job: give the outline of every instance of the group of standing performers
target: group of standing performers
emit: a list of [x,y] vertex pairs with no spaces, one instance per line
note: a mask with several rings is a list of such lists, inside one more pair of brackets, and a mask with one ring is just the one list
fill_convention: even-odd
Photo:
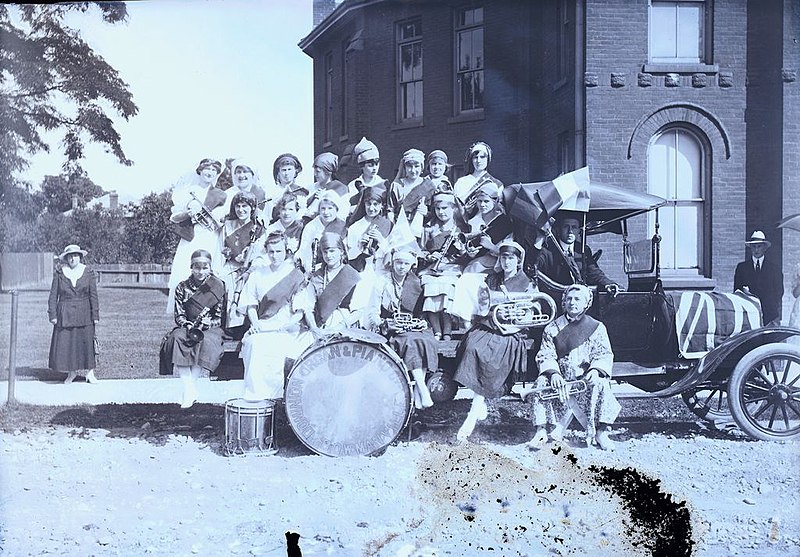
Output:
[[[254,166],[238,159],[231,164],[232,187],[223,192],[214,185],[223,167],[217,160],[202,159],[191,180],[174,188],[172,219],[181,236],[172,267],[168,312],[174,314],[176,327],[163,342],[161,373],[179,375],[185,383],[181,407],[190,407],[197,398],[194,381],[205,370],[214,371],[222,356],[224,335],[241,339],[240,354],[245,369],[243,398],[250,400],[283,399],[285,366],[317,340],[337,331],[358,328],[380,333],[403,360],[413,380],[415,407],[424,408],[434,404],[425,382],[426,373],[438,370],[438,339],[449,340],[454,326],[469,329],[459,346],[455,380],[474,391],[475,399],[458,439],[468,438],[477,421],[487,416],[486,400],[505,394],[507,385],[528,367],[525,330],[512,332],[499,328],[489,314],[493,305],[523,293],[537,293],[536,276],[526,271],[525,240],[514,237],[502,203],[503,184],[487,172],[493,152],[483,141],[470,145],[465,158],[465,176],[450,184],[447,155],[438,149],[426,155],[415,148],[404,152],[394,180],[381,179],[379,149],[364,137],[352,152],[361,169],[360,176],[346,185],[336,179],[338,156],[322,152],[313,162],[314,183],[303,187],[296,182],[303,166],[293,154],[280,155],[273,164],[274,185],[262,185]],[[613,358],[605,335],[606,359],[581,348],[603,324],[589,331],[587,305],[579,315],[566,314],[560,329],[546,328],[543,346],[536,358],[542,372],[540,384],[560,389],[560,381],[584,377],[591,383],[585,412],[601,424],[610,424],[615,416],[608,384]],[[549,404],[545,410],[535,405],[538,432],[531,446],[542,446],[547,424],[557,428],[558,404]],[[511,319],[511,309],[502,309],[501,318]]]

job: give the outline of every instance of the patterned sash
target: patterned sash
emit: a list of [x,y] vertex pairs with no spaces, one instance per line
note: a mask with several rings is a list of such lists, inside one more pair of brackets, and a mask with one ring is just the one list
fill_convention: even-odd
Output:
[[184,303],[184,307],[187,320],[193,322],[203,310],[212,308],[223,301],[225,294],[225,284],[214,275],[210,275]]

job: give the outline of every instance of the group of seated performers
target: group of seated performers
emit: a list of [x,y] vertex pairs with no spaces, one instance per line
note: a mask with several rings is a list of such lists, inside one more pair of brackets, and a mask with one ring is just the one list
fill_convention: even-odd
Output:
[[[482,141],[469,146],[465,160],[466,175],[450,185],[447,155],[439,149],[427,155],[415,148],[403,153],[395,180],[381,179],[379,151],[373,143],[362,137],[352,154],[362,174],[346,185],[336,179],[338,156],[322,152],[313,162],[315,182],[306,188],[296,183],[303,166],[293,154],[280,155],[273,164],[274,186],[263,187],[253,166],[237,159],[230,165],[232,187],[224,191],[215,186],[223,165],[214,159],[202,159],[192,178],[174,188],[172,219],[181,237],[173,263],[168,311],[175,315],[176,328],[166,336],[162,348],[162,373],[180,375],[185,388],[180,406],[188,408],[198,399],[194,381],[204,370],[213,371],[222,359],[224,336],[242,340],[239,355],[244,364],[244,399],[283,399],[286,361],[295,360],[318,339],[338,331],[357,328],[380,333],[406,365],[414,385],[413,400],[417,409],[434,405],[424,379],[439,368],[438,340],[450,340],[454,327],[467,329],[457,351],[456,381],[475,392],[471,409],[457,437],[465,440],[487,413],[486,399],[502,396],[516,377],[527,369],[526,330],[501,328],[491,316],[494,306],[537,292],[536,273],[566,266],[572,282],[618,287],[601,272],[588,251],[577,264],[570,251],[578,231],[572,230],[551,240],[559,245],[532,248],[531,238],[515,237],[503,203],[503,184],[487,172],[493,151]],[[606,431],[619,409],[609,387],[613,357],[603,325],[584,315],[591,302],[591,292],[583,286],[565,291],[564,314],[547,327],[536,361],[541,371],[537,387],[550,385],[562,395],[565,382],[584,379],[590,386],[579,399],[594,426],[586,430],[603,449],[611,446]],[[548,424],[557,438],[566,397],[555,403],[534,402],[536,434],[530,446],[539,448],[547,439]],[[498,308],[501,319],[513,320],[513,303]],[[585,275],[589,261],[600,274]],[[586,306],[576,313],[574,298],[579,298]]]

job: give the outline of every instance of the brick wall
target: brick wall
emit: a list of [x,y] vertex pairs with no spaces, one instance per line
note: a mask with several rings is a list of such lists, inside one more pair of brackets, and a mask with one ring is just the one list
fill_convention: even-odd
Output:
[[[702,88],[702,80],[693,83],[693,75],[681,75],[678,87],[666,87],[664,74],[646,74],[639,83],[639,76],[648,60],[648,2],[644,0],[607,0],[600,2],[587,1],[586,9],[586,71],[588,80],[594,85],[586,88],[587,160],[593,179],[640,191],[647,191],[647,144],[652,134],[639,136],[628,150],[636,125],[670,104],[684,104],[693,106],[687,113],[696,113],[710,130],[716,122],[722,131],[718,133],[730,142],[730,157],[718,137],[709,137],[712,150],[710,196],[711,210],[710,275],[721,289],[731,289],[734,268],[741,255],[744,223],[741,217],[745,210],[746,129],[744,124],[746,47],[742,38],[746,30],[746,5],[738,0],[719,0],[714,3],[714,63],[719,64],[720,70],[733,73],[732,87],[720,87],[716,75],[708,76]],[[622,276],[618,243],[598,240],[595,247],[605,247],[604,265],[616,277]],[[662,111],[662,120],[655,119],[650,124],[656,130],[676,115],[676,111]],[[612,73],[617,82],[612,87]]]
[[[783,100],[783,134],[782,138],[783,152],[782,160],[783,166],[783,183],[782,216],[800,213],[800,117],[800,39],[800,4],[795,0],[784,0],[783,5],[783,55],[782,78]],[[800,265],[800,231],[792,230],[784,230],[782,234],[783,244],[783,264],[786,293],[784,299],[784,321],[788,320],[793,299],[790,290],[795,265]]]

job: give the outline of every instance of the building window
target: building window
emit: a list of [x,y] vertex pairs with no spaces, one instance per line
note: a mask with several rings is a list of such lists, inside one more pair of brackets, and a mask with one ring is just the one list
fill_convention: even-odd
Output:
[[423,115],[423,64],[422,41],[422,27],[420,18],[411,21],[400,23],[397,27],[398,87],[398,120],[403,121],[421,119]]
[[706,2],[685,0],[669,1],[651,0],[649,14],[649,55],[651,63],[710,63],[707,26],[710,18],[706,12],[707,8]]
[[[671,128],[657,135],[651,143],[648,152],[648,192],[667,199],[667,204],[659,209],[659,217],[661,240],[661,269],[682,274],[702,275],[707,274],[706,263],[709,224],[705,214],[707,205],[705,198],[707,180],[706,176],[705,149],[695,134],[684,128]],[[651,213],[649,217],[651,233],[654,229],[655,217]]]
[[349,89],[351,79],[348,58],[348,49],[350,42],[349,38],[348,40],[344,41],[342,47],[342,73],[341,96],[341,111],[342,135],[346,135],[347,133],[349,105],[349,100],[350,96]]
[[558,36],[557,43],[557,76],[560,81],[569,77],[571,68],[572,41],[570,32],[570,21],[569,0],[559,0],[557,5],[556,16],[557,17],[556,26]]
[[329,143],[333,141],[333,64],[333,53],[329,52],[324,56],[325,86],[325,93],[323,115],[323,125],[325,142]]
[[558,169],[559,175],[572,171],[574,168],[573,152],[571,142],[572,132],[564,132],[558,135]]
[[484,108],[484,73],[483,8],[466,8],[457,12],[456,20],[457,106],[459,113]]

